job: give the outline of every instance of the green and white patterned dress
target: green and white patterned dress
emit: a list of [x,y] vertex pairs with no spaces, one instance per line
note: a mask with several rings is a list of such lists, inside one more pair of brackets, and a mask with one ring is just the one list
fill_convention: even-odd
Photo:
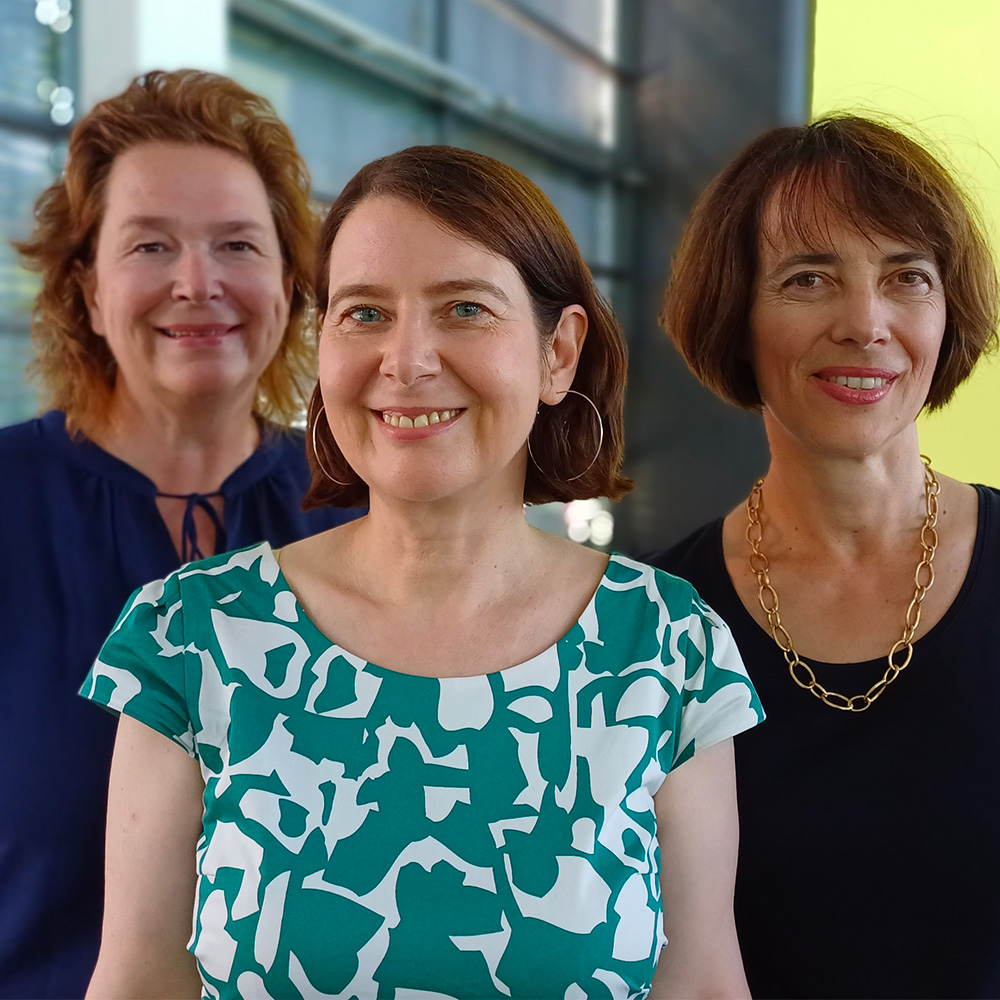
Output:
[[303,613],[267,543],[195,563],[140,589],[128,603],[83,687],[85,697],[135,718],[170,738],[198,760],[206,783],[191,950],[198,960],[206,997],[235,998],[554,998],[641,997],[650,986],[663,938],[654,796],[668,772],[698,751],[755,725],[764,717],[728,629],[684,581],[615,555],[586,611],[564,639],[531,660],[492,674],[441,679],[401,674],[371,664],[327,639]]

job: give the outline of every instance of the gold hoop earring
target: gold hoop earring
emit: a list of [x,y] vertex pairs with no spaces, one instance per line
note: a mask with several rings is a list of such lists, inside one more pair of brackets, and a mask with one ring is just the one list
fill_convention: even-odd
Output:
[[338,485],[346,487],[351,486],[356,484],[341,482],[331,475],[323,464],[317,445],[316,432],[321,415],[325,414],[325,405],[321,405],[320,409],[317,413],[312,425],[311,436],[313,450],[313,454],[317,464],[325,476],[332,482]]
[[[593,467],[600,453],[604,438],[604,427],[600,412],[591,398],[584,393],[569,388],[563,395],[563,400],[567,394],[573,394],[581,397],[591,406],[597,418],[599,430],[599,438],[597,448],[591,460],[579,474],[566,478],[564,482],[572,482],[579,479]],[[529,455],[536,468],[545,475],[549,475],[539,466],[532,452],[529,433],[526,443]]]

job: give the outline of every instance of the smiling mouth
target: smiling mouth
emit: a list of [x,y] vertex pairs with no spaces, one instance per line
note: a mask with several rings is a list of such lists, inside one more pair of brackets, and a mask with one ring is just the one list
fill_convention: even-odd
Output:
[[823,381],[856,390],[871,390],[882,389],[894,379],[882,377],[824,376],[816,376]]
[[394,427],[408,429],[426,427],[435,424],[443,423],[456,417],[465,410],[462,409],[445,409],[436,411],[432,410],[408,415],[400,413],[396,411],[386,410],[380,413],[383,422]]
[[165,328],[156,328],[157,332],[173,339],[203,338],[224,336],[235,331],[238,326],[224,325],[200,326],[190,325],[192,326],[180,326]]

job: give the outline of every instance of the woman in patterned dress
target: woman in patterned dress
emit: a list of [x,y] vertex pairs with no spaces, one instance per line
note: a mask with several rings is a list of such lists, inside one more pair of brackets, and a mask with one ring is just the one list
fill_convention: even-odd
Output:
[[314,478],[307,505],[369,505],[363,519],[276,552],[266,544],[198,563],[136,592],[95,665],[84,694],[122,714],[111,785],[105,937],[89,996],[331,997],[674,997],[747,995],[730,909],[737,839],[731,737],[763,718],[726,627],[685,583],[620,556],[606,556],[530,528],[523,504],[625,493],[630,484],[620,475],[625,354],[619,330],[557,212],[529,180],[491,158],[449,147],[416,147],[369,164],[347,185],[324,223],[316,285],[321,327],[319,381],[311,405],[308,440]]
[[758,997],[1000,997],[1000,759],[995,746],[1000,717],[1000,492],[942,476],[919,454],[917,413],[943,407],[996,336],[997,282],[992,256],[966,199],[946,169],[922,146],[885,123],[843,116],[770,132],[751,143],[714,181],[695,208],[679,248],[665,302],[666,328],[696,374],[725,400],[762,413],[771,459],[766,475],[732,511],[650,561],[687,578],[729,623],[770,716],[767,727],[736,739],[741,838],[735,910],[749,985]]

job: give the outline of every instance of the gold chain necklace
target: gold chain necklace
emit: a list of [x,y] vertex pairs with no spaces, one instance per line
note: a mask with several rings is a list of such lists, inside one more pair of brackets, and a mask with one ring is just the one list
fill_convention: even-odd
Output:
[[[764,479],[758,479],[747,500],[748,525],[746,535],[751,548],[749,563],[758,583],[758,596],[760,605],[766,616],[772,637],[783,653],[792,680],[831,708],[855,712],[865,711],[911,661],[913,637],[920,621],[921,603],[934,581],[933,561],[938,542],[936,527],[940,486],[931,468],[929,457],[920,455],[924,466],[926,515],[920,531],[921,557],[914,574],[915,592],[906,613],[902,635],[894,644],[887,656],[888,667],[883,676],[865,693],[849,697],[829,690],[819,683],[812,668],[796,654],[789,632],[781,623],[778,596],[769,579],[769,563],[760,546],[762,531],[759,515]],[[904,653],[902,663],[893,661],[897,653]]]

